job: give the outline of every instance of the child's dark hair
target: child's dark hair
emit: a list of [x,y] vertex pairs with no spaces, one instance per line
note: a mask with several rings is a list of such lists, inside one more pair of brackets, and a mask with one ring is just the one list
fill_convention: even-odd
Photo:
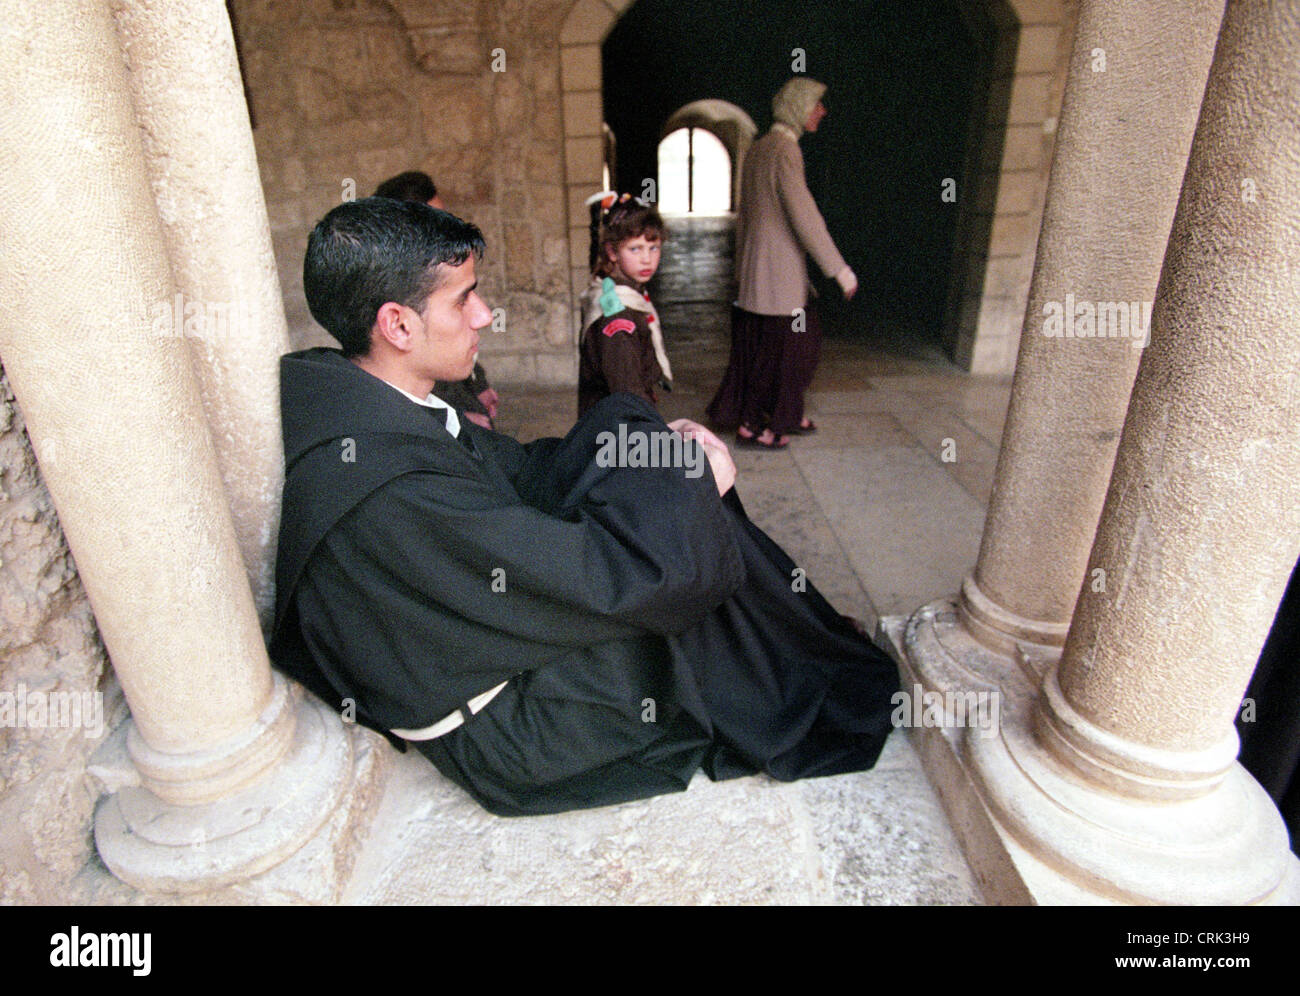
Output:
[[653,240],[665,241],[668,234],[667,227],[656,208],[628,195],[624,195],[605,211],[600,213],[598,227],[593,226],[591,265],[594,276],[610,276],[614,270],[605,250],[606,245],[616,247],[628,240],[643,236]]

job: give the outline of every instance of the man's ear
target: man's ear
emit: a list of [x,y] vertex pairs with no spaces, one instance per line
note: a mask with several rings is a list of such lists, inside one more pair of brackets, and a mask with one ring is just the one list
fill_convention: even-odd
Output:
[[384,303],[378,310],[371,340],[380,339],[399,351],[406,352],[411,348],[412,327],[409,318],[412,310],[392,301]]

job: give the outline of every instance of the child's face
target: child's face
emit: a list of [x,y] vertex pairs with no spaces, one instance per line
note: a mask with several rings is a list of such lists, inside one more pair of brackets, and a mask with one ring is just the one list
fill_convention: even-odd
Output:
[[660,259],[661,241],[657,235],[642,235],[622,242],[616,247],[606,245],[606,252],[613,266],[615,276],[620,276],[632,283],[644,284],[651,278],[657,269]]

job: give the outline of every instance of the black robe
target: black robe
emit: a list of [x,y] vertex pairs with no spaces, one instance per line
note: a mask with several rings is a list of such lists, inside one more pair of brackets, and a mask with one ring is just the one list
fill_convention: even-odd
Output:
[[282,408],[287,468],[277,569],[277,611],[271,657],[335,708],[381,731],[425,728],[503,680],[505,689],[466,724],[435,740],[413,744],[494,814],[523,815],[603,805],[685,788],[697,767],[718,779],[763,770],[782,780],[862,769],[872,766],[886,738],[897,674],[892,662],[829,607],[780,549],[747,519],[734,490],[720,500],[708,467],[607,467],[595,459],[603,431],[668,431],[651,405],[628,395],[614,395],[595,406],[566,437],[525,444],[462,422],[462,443],[449,435],[438,417],[332,351],[318,348],[282,358]]

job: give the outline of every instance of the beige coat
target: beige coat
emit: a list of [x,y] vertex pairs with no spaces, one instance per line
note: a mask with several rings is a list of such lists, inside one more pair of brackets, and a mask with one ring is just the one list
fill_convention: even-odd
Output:
[[794,130],[778,123],[751,147],[743,168],[739,217],[737,221],[736,270],[739,284],[738,307],[755,314],[786,316],[807,303],[810,289],[804,254],[809,253],[828,277],[834,277],[846,266],[805,183],[803,158]]

